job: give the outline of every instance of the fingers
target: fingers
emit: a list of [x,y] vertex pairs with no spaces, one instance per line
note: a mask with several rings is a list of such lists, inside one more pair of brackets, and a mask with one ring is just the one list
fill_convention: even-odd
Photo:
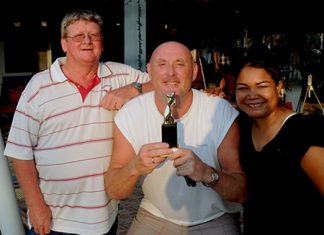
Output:
[[103,98],[102,99],[100,103],[100,105],[104,108],[108,110],[118,110],[122,107],[123,103],[120,101],[119,100],[121,99],[118,95],[117,93],[112,90],[112,91],[107,92]]
[[40,235],[45,235],[50,233],[51,232],[50,225],[49,223],[45,221],[43,225],[39,225],[33,226],[33,230],[36,231],[34,232]]
[[168,155],[174,152],[170,149],[168,144],[166,143],[159,142],[157,143],[152,143],[143,145],[140,151],[141,152],[141,156],[146,157],[158,157],[162,155]]
[[161,159],[158,155],[158,157],[151,157],[151,162],[153,166],[157,166],[158,165],[166,159],[162,158]]
[[52,219],[52,215],[50,210],[45,203],[38,203],[37,206],[33,207],[34,208],[29,208],[29,211],[30,221],[34,230],[37,234],[43,235],[51,233],[50,232]]
[[189,154],[190,154],[190,150],[185,149],[181,148],[172,148],[172,152],[173,151],[171,155],[167,156],[168,158],[172,160],[177,160],[175,159],[181,158]]
[[159,142],[160,143],[152,143],[143,145],[140,150],[138,156],[138,162],[142,162],[141,164],[148,168],[152,169],[164,161],[166,159],[159,156],[164,155],[170,155],[173,151],[170,149],[168,144]]
[[102,107],[108,110],[119,110],[123,105],[122,103],[118,101],[119,100],[111,97],[107,94],[106,94],[100,104],[101,106]]
[[[169,158],[167,157],[173,158],[173,156],[169,154],[163,154],[158,157],[165,158]],[[178,149],[179,148],[173,147],[172,149],[171,147],[172,153],[173,153],[177,151]]]
[[115,104],[112,106],[112,110],[117,110],[121,109],[122,105],[117,101],[113,103]]
[[193,165],[196,159],[196,156],[191,150],[183,149],[180,148],[172,154],[171,158],[173,161],[173,166],[178,169],[176,170],[184,169],[190,167],[190,168],[194,166]]
[[49,228],[41,227],[37,228],[33,228],[36,234],[41,235],[45,235],[50,233],[51,231]]
[[126,102],[132,98],[133,98],[128,89],[129,89],[129,86],[126,86],[122,87],[114,89],[107,91],[101,102],[101,106],[109,110],[119,110]]
[[218,87],[213,88],[215,87],[211,88],[208,88],[202,91],[204,92],[209,96],[220,96],[220,95],[222,92],[222,90]]

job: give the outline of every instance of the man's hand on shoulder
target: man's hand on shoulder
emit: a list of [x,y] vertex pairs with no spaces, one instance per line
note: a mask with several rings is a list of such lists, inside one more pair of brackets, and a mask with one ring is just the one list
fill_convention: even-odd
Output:
[[226,98],[226,93],[224,91],[225,83],[225,79],[223,79],[225,78],[221,79],[219,86],[211,87],[205,89],[202,91],[208,94],[206,95],[219,96],[223,98]]
[[126,102],[139,95],[146,92],[151,91],[153,90],[153,86],[150,80],[147,82],[142,84],[135,82],[131,84],[126,85],[122,87],[111,90],[106,90],[107,93],[103,98],[100,105],[104,108],[108,109],[109,110],[119,110]]
[[105,108],[109,110],[118,110],[128,101],[134,97],[138,95],[138,91],[131,85],[127,85],[122,87],[107,91],[106,95],[103,98],[100,105]]

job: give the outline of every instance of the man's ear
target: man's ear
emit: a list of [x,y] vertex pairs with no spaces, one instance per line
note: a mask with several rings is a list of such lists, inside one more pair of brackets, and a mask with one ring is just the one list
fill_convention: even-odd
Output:
[[195,61],[193,64],[193,76],[192,81],[195,81],[197,77],[198,73],[198,65]]
[[278,83],[277,88],[278,94],[280,94],[283,88],[283,83],[281,79]]
[[150,63],[147,63],[146,68],[148,74],[150,75],[151,71],[151,67]]
[[64,53],[68,52],[67,51],[66,40],[65,38],[61,38],[61,46]]

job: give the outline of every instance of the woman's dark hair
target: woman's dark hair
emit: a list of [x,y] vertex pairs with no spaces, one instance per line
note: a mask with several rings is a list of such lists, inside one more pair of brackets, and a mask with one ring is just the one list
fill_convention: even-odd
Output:
[[280,80],[282,80],[282,77],[278,61],[269,51],[253,51],[255,52],[251,53],[244,59],[240,70],[241,70],[245,67],[248,67],[259,68],[263,69],[271,76],[277,86]]

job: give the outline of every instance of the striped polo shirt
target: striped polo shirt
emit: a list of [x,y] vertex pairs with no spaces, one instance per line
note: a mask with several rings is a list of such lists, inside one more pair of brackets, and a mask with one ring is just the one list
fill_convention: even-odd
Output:
[[124,86],[134,81],[145,82],[149,80],[148,75],[123,64],[111,62],[100,63],[97,74],[100,80],[86,96],[83,100],[75,84],[71,83],[63,73],[60,66],[67,59],[63,57],[57,59],[50,68],[33,76],[27,85],[18,103],[7,142],[4,155],[23,160],[30,160],[34,159],[39,176],[39,185],[45,200],[52,212],[53,219],[52,230],[83,234],[102,234],[108,232],[117,215],[118,202],[108,198],[105,192],[104,183],[104,175],[108,167],[112,151],[112,125],[115,112],[106,110],[100,106],[100,102],[105,94],[110,90]]

